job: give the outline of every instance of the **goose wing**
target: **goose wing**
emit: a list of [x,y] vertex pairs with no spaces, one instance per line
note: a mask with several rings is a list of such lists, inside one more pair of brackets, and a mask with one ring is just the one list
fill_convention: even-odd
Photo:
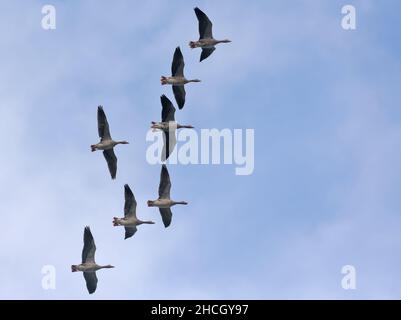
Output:
[[102,106],[98,106],[97,118],[98,124],[98,132],[99,136],[101,139],[101,141],[106,140],[110,140],[111,138],[109,127],[109,125],[104,111]]
[[212,48],[202,48],[202,50],[200,58],[200,62],[204,60],[210,56],[214,51],[216,48],[214,47],[210,47]]
[[135,226],[133,227],[125,227],[125,239],[127,239],[131,237],[136,233],[137,229]]
[[96,272],[83,272],[84,280],[85,278],[87,288],[89,293],[90,294],[94,293],[97,287],[97,284],[98,280],[96,274]]
[[135,216],[136,218],[136,211],[137,203],[135,197],[128,184],[125,184],[124,187],[125,193],[124,191],[125,196],[124,213],[125,217],[131,216]]
[[176,101],[178,105],[179,109],[181,109],[184,107],[185,101],[186,92],[184,86],[185,85],[173,85],[172,88],[175,98]]
[[172,219],[172,213],[170,208],[159,208],[160,213],[162,218],[163,223],[166,229],[171,223]]
[[170,199],[170,195],[171,183],[168,171],[166,165],[163,164],[162,166],[160,179],[159,190],[159,198],[162,199]]
[[177,76],[184,77],[184,59],[179,46],[175,50],[173,58],[173,60],[171,68],[172,76]]
[[176,144],[176,139],[175,130],[164,131],[163,134],[163,147],[162,152],[161,159],[163,162],[167,160],[174,149]]
[[211,39],[213,38],[212,31],[212,23],[209,19],[205,13],[198,8],[196,7],[194,10],[198,20],[199,24],[199,31],[200,39]]
[[104,157],[106,160],[110,174],[111,174],[111,178],[114,179],[116,178],[117,166],[117,158],[114,152],[113,147],[112,149],[104,150],[103,153]]
[[160,99],[161,99],[162,109],[162,122],[176,121],[175,120],[175,112],[176,110],[171,101],[164,95],[162,95]]
[[82,263],[88,263],[86,262],[95,263],[95,256],[96,246],[90,229],[87,225],[84,230],[84,246],[82,252]]

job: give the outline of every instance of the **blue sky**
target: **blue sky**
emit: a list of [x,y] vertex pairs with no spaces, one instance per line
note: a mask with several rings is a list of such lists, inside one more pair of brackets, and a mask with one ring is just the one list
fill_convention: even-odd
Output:
[[[394,0],[333,1],[272,0],[266,1],[113,1],[1,1],[0,6],[0,28],[2,47],[0,54],[0,132],[4,142],[1,164],[0,209],[2,224],[0,235],[0,298],[35,299],[308,299],[401,298],[401,207],[399,197],[401,189],[401,86],[399,2]],[[160,87],[160,75],[169,73],[174,48],[179,45],[182,49],[188,78],[201,78],[203,83],[187,86],[187,104],[175,117],[198,128],[255,129],[255,170],[252,176],[235,176],[233,165],[171,165],[172,195],[179,200],[188,200],[188,207],[175,207],[172,226],[164,230],[157,208],[146,208],[146,200],[156,198],[161,166],[146,163],[146,134],[151,121],[160,118],[160,95],[164,93],[172,99],[171,87]],[[118,146],[119,169],[116,181],[111,181],[102,154],[90,152],[89,146],[97,141],[96,106],[104,105],[114,138],[130,140],[129,146]],[[97,263],[115,265],[116,269],[100,271],[98,289],[94,295],[88,296],[82,275],[70,272],[70,265],[80,262],[83,227],[90,224],[97,246]],[[198,38],[195,5],[205,11],[213,22],[215,38],[230,38],[232,43],[220,46],[211,57],[200,64],[198,51],[188,49],[187,42]],[[138,201],[138,217],[157,221],[155,225],[141,227],[132,239],[123,242],[123,230],[112,227],[112,217],[123,215],[123,183],[129,183]],[[346,31],[341,28],[341,7],[351,3],[357,8],[357,31]],[[47,32],[41,28],[41,7],[52,3],[57,9],[57,30]],[[347,291],[341,287],[343,265],[354,265],[357,273],[357,290]],[[42,265],[55,265],[57,273],[56,290],[42,290]]]

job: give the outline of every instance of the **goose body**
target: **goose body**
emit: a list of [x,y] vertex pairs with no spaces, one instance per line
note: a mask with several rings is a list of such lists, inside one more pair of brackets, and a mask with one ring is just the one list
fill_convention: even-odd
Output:
[[177,202],[170,199],[160,199],[160,198],[156,200],[150,202],[149,206],[151,207],[166,208],[170,208],[173,206],[178,204],[182,204],[186,205],[187,203],[183,201],[179,201]]
[[172,76],[161,76],[161,85],[172,85],[174,95],[179,108],[180,109],[184,108],[186,94],[184,86],[185,85],[191,82],[198,82],[202,81],[198,79],[194,79],[188,80],[184,75],[184,67],[185,65],[182,53],[181,52],[180,47],[177,47],[174,54],[171,69]]
[[99,265],[95,262],[95,258],[96,246],[91,232],[89,227],[85,227],[84,232],[84,246],[82,252],[82,263],[77,265],[72,265],[71,268],[72,272],[83,272],[84,277],[89,294],[96,292],[97,284],[98,280],[95,272],[101,269],[115,268],[111,265]]
[[162,108],[162,116],[161,114],[162,122],[152,122],[151,128],[154,130],[159,130],[163,131],[163,140],[162,161],[166,161],[171,153],[172,153],[176,144],[176,134],[175,136],[176,129],[185,128],[194,128],[190,125],[181,125],[175,121],[175,112],[176,110],[171,101],[164,95],[160,97]]
[[151,127],[152,129],[156,129],[164,131],[170,131],[174,128],[178,129],[185,128],[194,128],[193,126],[187,125],[182,125],[174,121],[171,121],[167,122],[152,122],[152,126]]
[[184,201],[175,201],[170,198],[171,183],[168,171],[166,165],[162,165],[159,188],[159,198],[155,200],[149,200],[147,203],[149,207],[158,207],[162,218],[163,223],[166,228],[171,224],[172,218],[172,213],[170,208],[175,205],[179,204],[183,205],[187,205],[188,203]]
[[101,139],[99,143],[91,145],[91,151],[93,152],[99,150],[103,150],[103,155],[106,160],[110,174],[112,179],[116,179],[117,167],[117,158],[114,152],[114,147],[119,144],[128,144],[128,141],[114,141],[111,137],[108,121],[102,106],[98,106],[97,116],[98,128],[98,132],[100,139]]
[[128,184],[125,184],[124,187],[125,205],[124,203],[124,217],[120,218],[114,217],[113,220],[113,226],[125,226],[125,239],[132,237],[136,233],[138,225],[145,224],[155,224],[151,221],[143,221],[138,219],[136,215],[136,211],[137,203],[133,193],[130,188]]
[[98,265],[95,263],[83,263],[79,265],[74,265],[72,272],[80,271],[83,272],[95,272],[101,269],[107,267]]
[[92,152],[99,150],[108,150],[112,149],[118,144],[122,144],[122,142],[118,142],[113,140],[104,140],[96,144],[92,145],[91,146]]
[[226,39],[222,40],[218,40],[213,38],[212,29],[212,23],[205,13],[196,7],[194,10],[198,20],[199,34],[200,35],[199,40],[195,41],[190,41],[189,45],[191,49],[198,48],[202,48],[202,54],[201,52],[200,62],[204,60],[210,56],[214,52],[216,44],[224,43],[228,43],[232,41]]

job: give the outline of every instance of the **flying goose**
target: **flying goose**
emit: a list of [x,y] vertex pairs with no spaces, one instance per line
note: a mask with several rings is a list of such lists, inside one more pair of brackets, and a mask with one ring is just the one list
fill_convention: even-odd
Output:
[[172,216],[171,207],[177,204],[187,205],[188,203],[184,201],[175,201],[170,199],[170,194],[171,184],[169,174],[166,165],[162,165],[160,180],[159,189],[159,198],[156,200],[149,200],[147,203],[149,207],[158,207],[162,218],[163,223],[166,228],[171,224]]
[[171,69],[172,76],[168,77],[164,76],[161,76],[161,84],[164,85],[168,84],[172,86],[173,91],[176,101],[180,110],[183,108],[185,103],[185,97],[186,93],[185,90],[184,85],[191,82],[198,82],[202,81],[198,79],[189,80],[185,78],[184,73],[184,61],[183,56],[181,52],[180,47],[176,47],[175,51],[172,64]]
[[222,40],[217,40],[213,38],[212,31],[212,23],[207,16],[203,11],[196,7],[194,10],[198,20],[199,28],[199,33],[200,37],[198,41],[189,41],[189,45],[191,49],[199,47],[202,48],[202,54],[201,52],[200,62],[209,57],[213,52],[216,48],[214,46],[220,43],[227,43],[232,42],[228,39]]
[[171,153],[172,153],[176,144],[176,137],[175,133],[176,129],[185,128],[193,129],[193,126],[189,125],[181,125],[175,121],[175,112],[176,110],[171,101],[163,94],[160,98],[162,106],[162,122],[152,122],[151,128],[154,130],[162,130],[164,134],[163,135],[163,142],[162,161],[166,161]]
[[145,224],[155,224],[151,221],[142,221],[138,219],[136,215],[136,211],[137,203],[133,193],[130,188],[128,184],[125,184],[124,187],[125,193],[124,218],[120,218],[114,217],[113,220],[113,226],[125,226],[125,239],[132,237],[136,233],[138,225]]
[[72,272],[82,271],[85,279],[87,288],[89,293],[90,294],[94,293],[96,289],[98,280],[96,275],[96,271],[105,268],[114,268],[114,266],[110,265],[101,266],[95,263],[95,254],[96,248],[94,240],[91,232],[88,226],[84,230],[84,246],[82,252],[82,263],[78,265],[71,265]]
[[112,179],[116,179],[117,165],[117,158],[114,152],[114,147],[119,144],[128,144],[128,141],[114,141],[111,137],[108,122],[102,106],[98,106],[97,114],[98,128],[98,133],[100,138],[100,142],[91,146],[91,151],[93,152],[97,150],[103,150],[103,154],[107,162],[110,174]]

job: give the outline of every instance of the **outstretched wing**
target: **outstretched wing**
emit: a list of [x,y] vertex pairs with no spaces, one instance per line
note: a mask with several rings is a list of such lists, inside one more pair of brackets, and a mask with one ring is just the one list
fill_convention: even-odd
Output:
[[173,58],[172,66],[171,68],[172,76],[178,76],[183,77],[184,75],[184,59],[179,46],[175,50]]
[[171,101],[164,95],[162,95],[160,99],[161,99],[162,109],[162,122],[176,121],[175,120],[175,112],[176,110]]
[[94,293],[97,287],[97,284],[98,280],[96,274],[96,272],[83,272],[84,280],[85,278],[87,288],[89,293],[90,294]]
[[176,139],[175,130],[171,130],[173,131],[164,131],[163,134],[163,147],[162,152],[161,159],[163,162],[167,160],[174,149],[176,144]]
[[200,58],[200,62],[204,60],[210,56],[215,50],[215,47],[210,47],[212,48],[202,48],[202,50]]
[[160,178],[159,191],[159,198],[162,199],[170,199],[170,195],[171,183],[169,175],[167,168],[167,166],[163,164],[162,166]]
[[172,87],[175,98],[178,105],[179,109],[181,109],[184,107],[185,101],[186,92],[184,86],[185,85],[173,85]]
[[117,158],[115,154],[113,149],[103,150],[103,154],[107,162],[108,168],[111,175],[111,178],[114,179],[116,178],[117,166]]
[[131,237],[136,233],[137,229],[135,226],[133,227],[125,227],[125,239],[127,239]]
[[211,39],[213,38],[212,31],[212,23],[209,19],[205,13],[198,8],[196,7],[194,10],[198,20],[199,24],[199,31],[200,39]]
[[135,197],[128,184],[125,184],[124,187],[125,193],[124,191],[125,196],[124,213],[125,217],[131,216],[135,216],[136,218],[136,211],[137,203]]
[[162,218],[163,223],[166,229],[171,223],[172,219],[172,213],[170,208],[159,208],[160,213]]
[[86,262],[95,263],[95,256],[96,246],[90,229],[87,225],[84,230],[84,246],[82,252],[82,263],[88,263]]
[[109,129],[109,125],[104,111],[102,106],[98,106],[97,116],[98,126],[98,133],[101,140],[110,140],[111,138],[110,132]]

